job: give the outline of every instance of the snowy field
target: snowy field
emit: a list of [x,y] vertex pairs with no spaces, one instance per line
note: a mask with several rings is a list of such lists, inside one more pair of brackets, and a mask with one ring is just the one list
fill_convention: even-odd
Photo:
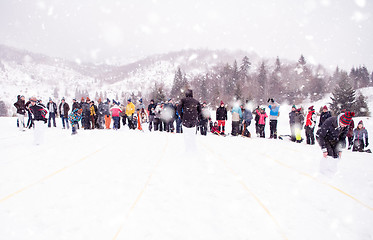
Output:
[[[1,148],[0,171],[0,239],[8,240],[105,239],[194,239],[234,240],[259,239],[328,239],[365,240],[373,239],[373,154],[345,151],[338,165],[338,172],[334,175],[325,176],[318,173],[323,154],[318,146],[308,146],[304,143],[298,144],[287,141],[254,138],[207,136],[197,136],[198,151],[194,153],[184,153],[184,135],[162,133],[131,131],[126,127],[116,131],[108,130],[78,131],[78,135],[71,136],[71,130],[62,130],[59,118],[57,128],[46,129],[45,144],[38,146],[33,145],[33,131],[19,132],[16,128],[16,118],[0,118],[0,144]],[[279,124],[279,134],[288,134],[287,111],[283,111]],[[364,118],[366,128],[372,133],[373,125],[371,120]]]

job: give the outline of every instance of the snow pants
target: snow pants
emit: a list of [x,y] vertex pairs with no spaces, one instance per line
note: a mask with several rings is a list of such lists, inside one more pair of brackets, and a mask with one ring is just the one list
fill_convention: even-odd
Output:
[[176,120],[176,133],[183,133],[182,122],[183,121],[179,118],[177,119]]
[[362,140],[356,139],[358,140],[355,140],[353,144],[353,148],[352,151],[364,152],[364,141]]
[[222,135],[223,134],[225,133],[225,120],[218,120],[219,133],[220,131]]
[[330,156],[334,158],[339,158],[339,152],[340,152],[339,150],[338,143],[333,143],[326,141],[325,143],[328,154],[328,156]]
[[290,125],[291,135],[290,133],[291,137],[291,141],[295,142],[296,140],[295,125],[293,124]]
[[270,120],[270,138],[278,139],[277,138],[277,120]]
[[316,144],[315,143],[314,128],[313,126],[312,128],[309,126],[305,126],[306,140],[307,144],[312,145]]
[[113,129],[117,130],[118,128],[119,130],[119,126],[120,122],[118,121],[120,121],[120,117],[119,116],[115,116],[115,118],[113,115],[114,124],[113,125]]
[[258,124],[258,126],[259,134],[261,138],[265,138],[265,125],[263,124]]
[[20,131],[23,131],[24,129],[24,119],[25,115],[23,114],[21,114],[17,113],[18,121],[17,127],[18,126]]
[[207,132],[208,120],[201,120],[200,123],[200,131],[201,135],[202,135],[206,136],[207,134]]
[[239,131],[239,121],[232,121],[232,130],[231,134],[234,136],[237,136]]
[[149,128],[148,126],[149,131],[151,131],[153,127],[154,121],[154,115],[149,115]]
[[155,118],[154,121],[154,131],[163,131],[163,127],[162,124],[163,126],[161,119],[159,118]]
[[110,115],[105,115],[105,127],[106,129],[110,129],[111,119]]

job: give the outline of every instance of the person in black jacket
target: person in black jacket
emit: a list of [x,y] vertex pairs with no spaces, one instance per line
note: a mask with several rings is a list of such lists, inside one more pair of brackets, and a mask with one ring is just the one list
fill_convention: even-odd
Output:
[[321,113],[318,127],[320,128],[322,126],[326,119],[331,118],[329,117],[333,117],[332,116],[326,105],[322,108],[322,113]]
[[68,103],[66,103],[64,97],[63,99],[62,97],[61,102],[59,105],[59,113],[62,120],[63,129],[65,129],[65,121],[66,123],[66,128],[69,129],[68,114],[70,108]]
[[201,108],[200,104],[197,100],[193,98],[193,92],[190,88],[186,92],[186,97],[182,99],[178,107],[178,111],[180,115],[182,121],[183,129],[183,133],[185,137],[184,142],[185,140],[185,150],[188,154],[192,152],[197,150],[195,141],[196,127],[198,123],[198,118],[201,114]]
[[340,158],[342,154],[342,148],[346,148],[346,137],[348,130],[348,128],[352,120],[352,118],[356,114],[353,112],[346,112],[343,114],[341,114],[337,117],[331,117],[326,120],[321,127],[317,132],[317,139],[321,148],[323,152],[324,157],[330,156],[334,158]]
[[47,122],[46,114],[48,113],[47,109],[41,104],[37,103],[37,99],[33,96],[30,100],[31,102],[30,111],[33,117],[34,127],[34,142],[37,146],[43,142],[45,125]]
[[289,122],[291,133],[291,141],[295,142],[296,141],[295,126],[296,110],[297,110],[295,105],[293,105],[290,113],[289,114]]
[[151,131],[153,127],[155,114],[156,103],[155,105],[153,98],[150,102],[150,104],[148,106],[149,123],[148,129],[150,130],[148,131]]
[[223,101],[221,101],[220,106],[216,111],[216,120],[218,121],[218,125],[220,133],[224,135],[225,133],[225,122],[227,119],[227,110],[225,106]]
[[47,106],[46,106],[49,112],[48,125],[48,127],[51,127],[51,118],[53,121],[53,126],[56,127],[56,123],[55,119],[57,112],[57,106],[55,102],[50,98],[49,97],[49,102],[47,104]]
[[17,111],[17,115],[18,119],[17,126],[18,126],[20,131],[24,131],[24,119],[26,111],[25,101],[25,97],[23,95],[21,96],[18,95],[17,97],[17,101],[18,102],[14,103],[15,108],[16,106]]

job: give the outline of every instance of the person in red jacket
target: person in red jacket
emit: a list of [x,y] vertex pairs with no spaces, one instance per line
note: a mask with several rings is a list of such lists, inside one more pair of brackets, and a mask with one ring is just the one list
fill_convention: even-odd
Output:
[[315,140],[314,131],[316,123],[316,116],[314,108],[314,106],[312,106],[308,108],[308,114],[307,114],[305,127],[306,139],[307,144],[312,145],[316,144],[315,143]]
[[256,108],[256,112],[259,117],[258,126],[259,130],[259,134],[261,138],[265,138],[265,125],[266,119],[268,116],[265,111],[265,108],[261,108],[260,111],[257,109]]

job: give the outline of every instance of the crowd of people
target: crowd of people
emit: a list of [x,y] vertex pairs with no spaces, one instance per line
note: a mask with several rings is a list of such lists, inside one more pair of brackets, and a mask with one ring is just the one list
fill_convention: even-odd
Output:
[[[17,101],[14,105],[17,109],[17,125],[22,132],[26,128],[40,128],[40,124],[46,124],[50,127],[56,127],[56,117],[60,116],[63,129],[68,129],[71,124],[73,135],[77,133],[77,129],[81,128],[85,130],[96,129],[112,129],[117,130],[126,125],[131,129],[138,129],[143,131],[142,126],[144,122],[148,123],[148,131],[164,131],[168,132],[196,134],[197,131],[206,136],[208,132],[222,136],[228,135],[225,128],[228,120],[228,109],[222,100],[216,111],[216,121],[212,121],[211,112],[206,102],[200,103],[194,99],[192,90],[188,90],[185,97],[179,102],[174,103],[170,97],[167,101],[157,103],[152,99],[147,107],[140,98],[135,104],[129,98],[126,105],[114,100],[107,99],[104,103],[100,97],[96,103],[88,98],[82,98],[79,102],[74,98],[71,108],[63,97],[58,105],[50,98],[46,105],[39,99],[32,97],[26,102],[24,96],[18,96]],[[276,139],[288,137],[291,141],[299,143],[303,141],[301,134],[304,127],[307,144],[313,145],[317,139],[324,156],[341,157],[341,149],[346,147],[346,137],[348,141],[347,149],[363,152],[368,145],[368,133],[361,120],[355,129],[353,118],[355,113],[344,110],[337,116],[333,116],[326,106],[323,107],[319,118],[318,129],[316,133],[317,114],[314,106],[310,106],[306,114],[303,113],[303,109],[293,105],[289,115],[290,135],[277,135],[277,123],[280,112],[280,105],[271,97],[268,101],[269,117],[266,112],[266,108],[258,106],[255,110],[250,109],[249,104],[235,105],[230,109],[232,125],[231,136],[237,136],[252,137],[248,127],[255,121],[255,129],[257,137],[265,138],[266,119],[269,118],[270,138]],[[27,124],[24,118],[28,116]]]

